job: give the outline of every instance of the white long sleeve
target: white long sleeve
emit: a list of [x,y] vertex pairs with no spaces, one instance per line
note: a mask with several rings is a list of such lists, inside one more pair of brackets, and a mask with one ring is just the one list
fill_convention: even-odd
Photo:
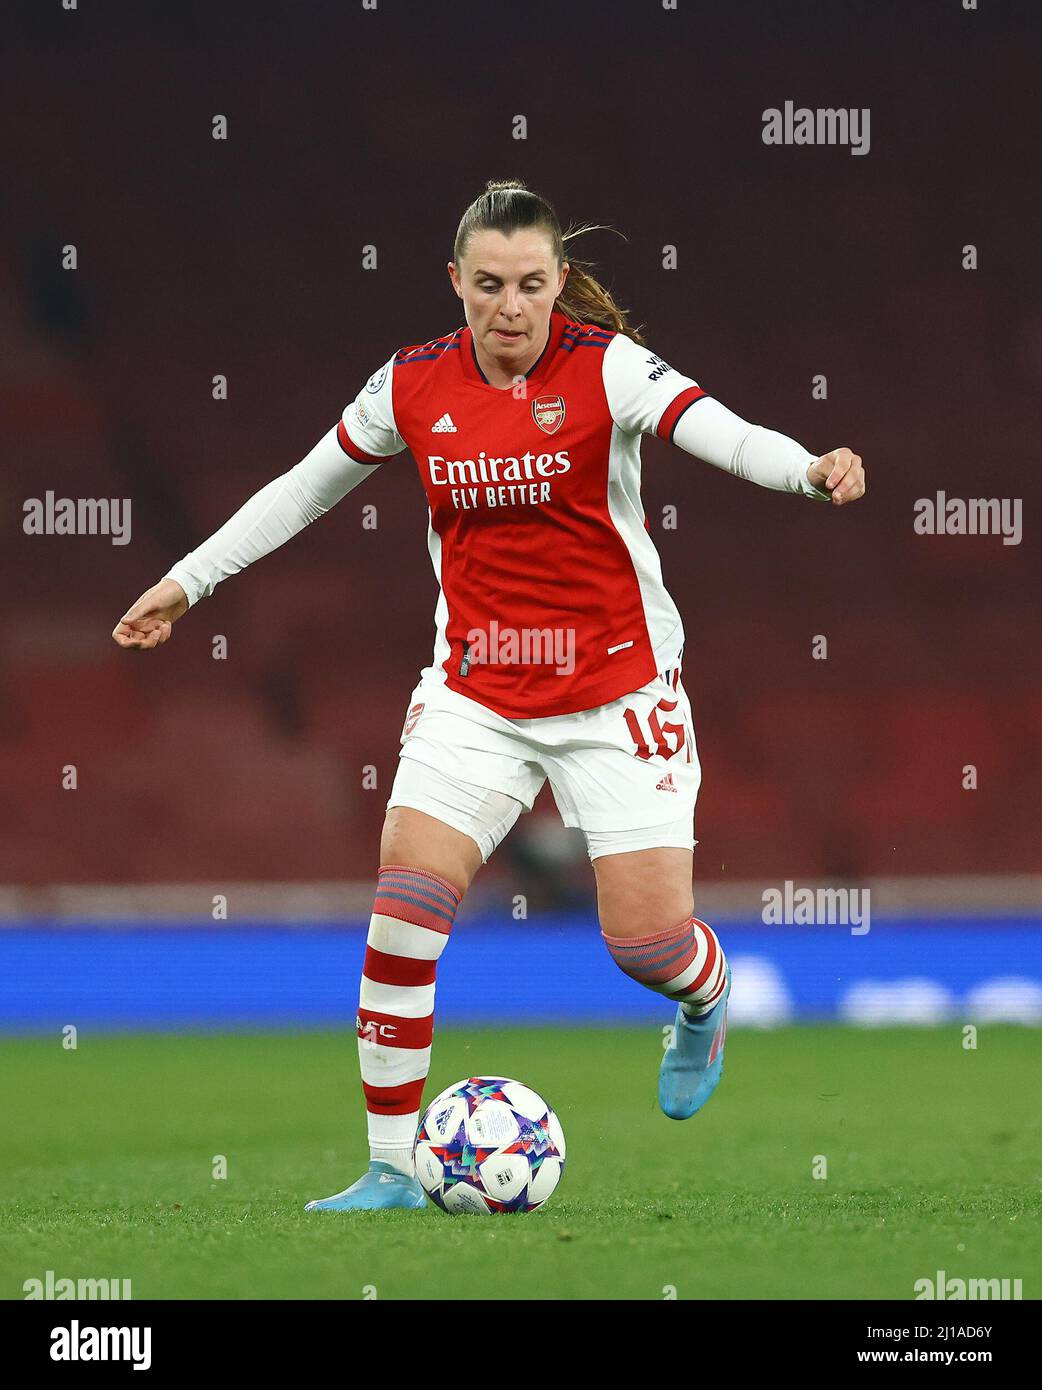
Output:
[[260,489],[213,535],[166,572],[184,589],[190,606],[212,593],[216,584],[282,545],[327,511],[374,471],[379,464],[361,464],[349,457],[338,442],[336,426],[330,430],[298,464]]
[[697,457],[736,476],[768,488],[798,493],[823,501],[830,501],[831,493],[811,485],[806,476],[808,466],[818,458],[794,440],[773,430],[745,421],[714,398],[708,396],[697,400],[686,409],[678,421],[672,435],[672,442]]

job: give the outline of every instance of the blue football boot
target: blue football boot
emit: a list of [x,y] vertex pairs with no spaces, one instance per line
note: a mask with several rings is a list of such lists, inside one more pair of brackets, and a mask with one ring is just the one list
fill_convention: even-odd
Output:
[[345,1191],[325,1199],[317,1199],[306,1204],[304,1211],[324,1210],[331,1211],[403,1209],[422,1209],[428,1202],[417,1177],[408,1177],[386,1162],[373,1160],[365,1174]]
[[659,1101],[661,1109],[668,1117],[680,1120],[692,1116],[706,1104],[720,1080],[723,1068],[727,1002],[731,986],[730,966],[725,965],[726,983],[721,998],[708,1013],[700,1017],[690,1018],[678,1004],[672,1043],[664,1052],[659,1073]]

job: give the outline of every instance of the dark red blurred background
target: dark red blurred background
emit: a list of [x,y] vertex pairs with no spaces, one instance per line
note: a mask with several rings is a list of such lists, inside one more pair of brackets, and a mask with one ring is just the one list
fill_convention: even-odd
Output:
[[[403,454],[282,550],[226,584],[182,621],[168,647],[143,655],[118,651],[108,633],[130,603],[266,481],[298,462],[395,347],[449,332],[463,320],[445,271],[459,215],[488,178],[520,175],[554,202],[563,221],[609,222],[628,239],[597,232],[585,244],[655,350],[744,417],[791,435],[818,453],[846,444],[864,456],[870,487],[865,501],[839,512],[744,484],[654,439],[643,444],[647,517],[689,634],[685,666],[704,770],[696,863],[702,879],[1039,871],[1042,695],[1038,452],[1042,343],[1038,238],[1037,41],[1017,13],[964,12],[958,4],[611,4],[300,6],[91,4],[64,14],[56,2],[23,30],[9,29],[0,71],[7,128],[0,253],[3,471],[0,872],[8,883],[369,878],[409,693],[431,652],[436,588],[425,546],[426,506],[412,459]],[[132,498],[133,541],[22,534],[23,502],[50,489],[59,496]],[[761,111],[785,104],[871,109],[871,151],[763,145]],[[915,534],[913,504],[936,494],[1023,499],[1023,540]],[[228,116],[228,141],[210,138],[214,114]],[[214,374],[228,376],[229,400],[211,399]],[[210,658],[214,634],[228,637],[228,660]],[[678,247],[678,270],[661,269],[663,245]],[[827,376],[828,401],[811,399],[814,375]],[[962,790],[964,765],[978,767],[979,789]],[[61,269],[61,247],[72,243],[80,268]],[[962,269],[964,245],[978,247],[979,269]],[[364,245],[377,246],[378,270],[362,270]],[[665,505],[678,507],[678,530],[661,529]],[[828,637],[828,660],[811,659],[815,635]],[[364,505],[377,505],[378,529],[362,530]],[[66,764],[77,765],[78,790],[61,789]],[[512,139],[514,115],[527,116],[528,140]],[[372,764],[379,786],[363,791],[362,767]]]

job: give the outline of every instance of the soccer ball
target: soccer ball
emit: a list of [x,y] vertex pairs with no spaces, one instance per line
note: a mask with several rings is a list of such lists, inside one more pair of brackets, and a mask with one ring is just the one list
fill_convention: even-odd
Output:
[[541,1206],[556,1189],[565,1163],[565,1139],[560,1121],[545,1100],[527,1086],[506,1077],[470,1077],[442,1091],[426,1109],[420,1121],[413,1149],[417,1178],[432,1201],[445,1212],[483,1214],[532,1211]]

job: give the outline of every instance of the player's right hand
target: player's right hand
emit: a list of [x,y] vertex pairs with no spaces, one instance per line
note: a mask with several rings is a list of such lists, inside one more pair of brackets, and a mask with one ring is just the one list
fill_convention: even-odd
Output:
[[186,593],[176,581],[165,577],[141,596],[127,611],[113,629],[112,636],[118,645],[125,648],[144,650],[151,649],[170,639],[173,623],[189,609]]

